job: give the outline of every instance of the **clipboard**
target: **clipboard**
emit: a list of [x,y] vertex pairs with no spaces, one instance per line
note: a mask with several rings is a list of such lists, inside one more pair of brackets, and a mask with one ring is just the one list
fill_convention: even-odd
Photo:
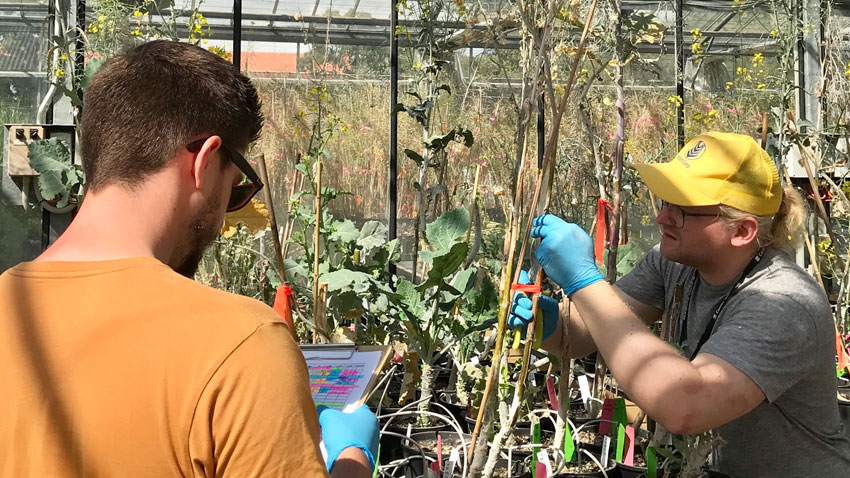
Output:
[[308,368],[311,392],[315,405],[323,405],[346,412],[350,412],[362,405],[377,382],[379,376],[391,354],[392,349],[390,345],[382,346],[358,346],[354,344],[311,344],[300,346]]

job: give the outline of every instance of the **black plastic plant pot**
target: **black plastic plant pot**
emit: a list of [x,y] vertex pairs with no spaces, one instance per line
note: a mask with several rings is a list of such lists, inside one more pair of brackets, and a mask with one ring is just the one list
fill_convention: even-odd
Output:
[[[532,448],[521,448],[519,449],[514,449],[511,453],[514,460],[524,460],[532,455]],[[514,437],[523,437],[527,438],[529,443],[531,442],[532,430],[527,427],[522,427],[518,424],[514,431]],[[541,429],[541,438],[544,442],[548,439],[552,439],[554,436],[554,432]],[[502,451],[507,455],[507,448]]]
[[[466,420],[467,406],[464,404],[460,404],[456,403],[456,395],[454,392],[444,391],[437,394],[436,402],[448,409],[451,414],[459,423],[463,431],[470,432],[468,424]],[[432,404],[432,410],[442,414],[446,411]]]
[[[387,428],[386,431],[391,433],[383,433],[380,435],[381,455],[381,463],[385,464],[403,457],[404,456],[401,436],[407,435],[407,427],[400,424],[396,425],[401,417],[397,417]],[[439,431],[447,431],[452,429],[448,424],[443,424],[425,427],[411,426],[411,434],[424,433],[435,433]]]
[[616,462],[617,469],[620,477],[623,478],[636,478],[645,477],[647,472],[647,468],[645,467],[630,466],[620,462]]
[[[594,464],[595,471],[569,472],[565,472],[553,475],[553,478],[603,478],[606,476],[609,478],[619,478],[620,476],[616,465],[613,460],[610,460],[604,472],[597,466]],[[593,463],[587,455],[582,455],[581,463]]]
[[[406,471],[406,477],[413,477],[423,476],[425,468],[430,466],[431,461],[422,459],[423,452],[426,457],[437,459],[436,451],[432,451],[431,449],[421,450],[417,444],[424,445],[424,443],[436,443],[437,435],[440,435],[442,443],[442,461],[444,465],[450,457],[450,450],[462,444],[457,432],[451,431],[427,431],[425,432],[411,433],[410,438],[399,438],[402,443],[403,457],[409,459]],[[471,436],[467,434],[463,434],[464,441],[468,444],[471,440]],[[457,464],[462,467],[462,462]]]
[[[719,472],[711,470],[704,470],[700,478],[730,478],[729,475]],[[647,478],[647,475],[645,473],[638,476],[638,478]],[[663,476],[663,472],[659,469],[657,476]]]

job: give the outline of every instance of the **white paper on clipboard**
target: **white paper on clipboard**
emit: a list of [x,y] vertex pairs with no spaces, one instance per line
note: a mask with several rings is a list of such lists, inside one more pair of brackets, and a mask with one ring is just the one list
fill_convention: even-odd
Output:
[[386,352],[382,350],[370,350],[362,351],[352,347],[328,347],[310,346],[301,349],[307,363],[312,397],[316,406],[322,405],[340,410],[347,413],[357,408],[365,397],[370,383]]

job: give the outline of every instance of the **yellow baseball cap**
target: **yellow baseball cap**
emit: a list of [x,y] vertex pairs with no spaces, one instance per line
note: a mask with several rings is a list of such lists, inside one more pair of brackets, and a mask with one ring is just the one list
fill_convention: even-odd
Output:
[[774,215],[779,209],[782,198],[782,190],[777,169],[768,155],[751,136],[732,133],[708,132],[689,141],[675,157],[667,163],[641,164],[632,165],[640,174],[650,190],[664,201],[681,206],[709,206],[723,204],[756,215]]

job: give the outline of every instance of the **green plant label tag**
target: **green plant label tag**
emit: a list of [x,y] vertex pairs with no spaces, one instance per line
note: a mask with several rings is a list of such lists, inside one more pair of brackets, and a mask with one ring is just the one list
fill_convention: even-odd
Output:
[[566,463],[567,462],[572,462],[575,457],[575,444],[569,423],[570,422],[566,422],[565,425],[564,453]]
[[[541,443],[541,428],[540,423],[534,423],[532,429],[532,444],[537,445]],[[534,447],[532,454],[532,461],[531,468],[534,478],[537,478],[537,461],[538,463],[537,454],[540,448]]]
[[647,466],[647,478],[657,478],[657,460],[655,450],[653,447],[648,447],[646,450],[646,457],[645,455]]
[[619,423],[623,426],[628,425],[628,420],[626,410],[625,399],[621,397],[615,399],[614,410],[614,415],[613,419]]
[[617,438],[616,453],[615,460],[622,463],[623,459],[625,438],[625,428],[622,423],[618,425]]

